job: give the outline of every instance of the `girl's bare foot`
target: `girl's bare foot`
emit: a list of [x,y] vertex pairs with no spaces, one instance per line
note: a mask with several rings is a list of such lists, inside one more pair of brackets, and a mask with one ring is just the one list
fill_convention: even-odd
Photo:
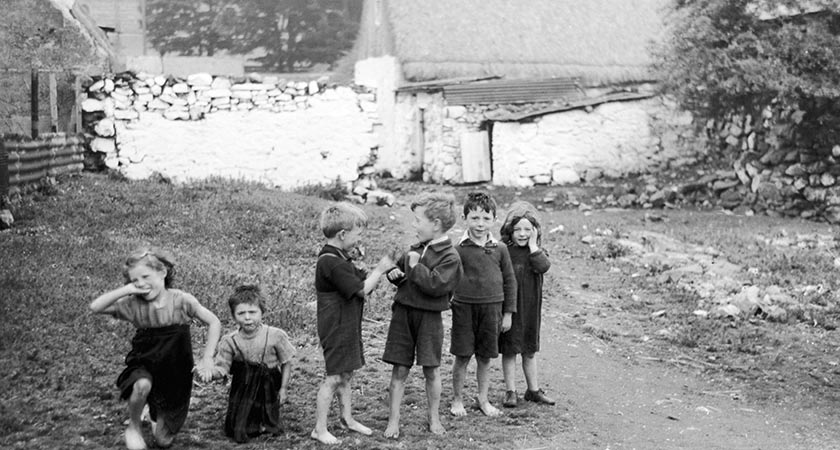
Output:
[[450,407],[450,411],[452,415],[458,417],[462,417],[467,415],[467,413],[462,400],[453,400]]
[[315,430],[313,430],[310,435],[311,438],[317,440],[322,443],[328,445],[336,445],[340,443],[338,439],[326,430],[320,434]]
[[144,439],[140,430],[130,425],[125,431],[125,435],[126,447],[130,450],[145,450],[147,447]]
[[501,411],[496,408],[488,401],[483,402],[477,401],[479,408],[484,415],[490,417],[496,417],[501,415]]
[[346,428],[364,435],[368,436],[372,435],[372,430],[369,428],[361,424],[351,417],[352,418],[346,419],[342,418],[340,421],[342,427]]

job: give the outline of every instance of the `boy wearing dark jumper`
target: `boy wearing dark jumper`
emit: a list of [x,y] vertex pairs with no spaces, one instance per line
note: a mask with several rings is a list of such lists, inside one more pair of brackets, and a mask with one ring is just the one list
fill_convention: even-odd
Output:
[[516,312],[517,282],[507,247],[493,237],[490,230],[496,218],[497,204],[487,193],[475,192],[467,195],[463,210],[467,229],[456,248],[462,262],[464,274],[455,291],[451,306],[452,312],[451,353],[456,357],[453,366],[453,399],[450,410],[454,416],[466,416],[462,394],[467,365],[475,353],[477,365],[476,373],[478,388],[477,406],[487,416],[497,416],[502,413],[490,403],[488,397],[490,359],[498,357],[498,342],[499,334],[511,328],[512,314]]
[[440,421],[439,410],[441,390],[440,367],[444,332],[441,312],[448,309],[452,294],[462,275],[460,258],[446,233],[456,222],[453,196],[436,194],[423,194],[410,205],[415,217],[412,223],[420,243],[411,246],[409,252],[397,260],[397,266],[387,273],[388,280],[398,286],[392,309],[392,316],[382,360],[393,365],[392,376],[389,389],[390,411],[388,424],[384,434],[388,438],[397,438],[399,434],[400,407],[409,370],[415,361],[423,368],[426,384],[429,430],[435,434],[443,434],[445,430]]

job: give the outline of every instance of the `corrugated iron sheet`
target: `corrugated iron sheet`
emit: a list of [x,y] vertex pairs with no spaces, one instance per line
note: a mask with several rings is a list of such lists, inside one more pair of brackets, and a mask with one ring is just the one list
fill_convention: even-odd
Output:
[[640,100],[653,97],[655,95],[648,93],[642,93],[627,92],[623,93],[614,93],[592,98],[583,98],[548,107],[526,111],[516,112],[499,112],[488,114],[487,118],[494,121],[519,121],[544,115],[592,106],[596,106],[604,103],[626,101]]
[[580,99],[585,96],[577,78],[558,78],[543,80],[497,80],[448,85],[443,88],[445,98],[450,105],[486,104],[509,104],[566,101],[572,101]]
[[3,183],[8,194],[18,193],[26,185],[39,182],[42,178],[68,172],[80,171],[84,168],[85,150],[85,139],[81,136],[67,136],[60,133],[29,141],[3,141],[2,157],[6,161],[1,161],[5,166],[5,179]]

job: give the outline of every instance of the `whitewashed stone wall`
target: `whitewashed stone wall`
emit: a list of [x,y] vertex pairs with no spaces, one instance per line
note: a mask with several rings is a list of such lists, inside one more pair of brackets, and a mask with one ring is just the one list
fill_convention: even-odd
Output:
[[606,103],[592,108],[572,110],[538,117],[532,122],[498,122],[494,124],[492,138],[493,184],[525,187],[537,184],[565,184],[594,179],[601,176],[618,177],[625,174],[642,172],[678,160],[691,160],[690,149],[679,144],[681,134],[689,132],[690,116],[676,114],[659,99]]
[[309,107],[294,112],[276,113],[266,110],[238,111],[219,111],[196,121],[173,121],[151,112],[141,112],[138,121],[118,121],[116,136],[119,159],[127,158],[131,162],[120,167],[129,178],[144,178],[156,172],[180,181],[216,176],[262,182],[274,186],[288,189],[313,184],[329,184],[339,178],[343,183],[357,180],[361,167],[371,162],[371,149],[377,146],[370,117],[361,111],[356,93],[348,88],[338,88],[309,98]]

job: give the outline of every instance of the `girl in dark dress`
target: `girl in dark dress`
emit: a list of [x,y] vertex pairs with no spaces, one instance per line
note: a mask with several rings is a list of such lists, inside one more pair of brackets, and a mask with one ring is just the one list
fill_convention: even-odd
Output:
[[539,350],[541,318],[543,274],[549,269],[550,265],[546,251],[540,248],[541,229],[536,210],[530,203],[521,201],[512,204],[501,229],[502,241],[507,244],[517,281],[517,312],[513,314],[511,328],[499,336],[499,348],[502,355],[503,371],[506,387],[504,407],[516,407],[519,400],[516,391],[515,372],[516,356],[521,354],[523,371],[526,379],[527,389],[524,396],[524,400],[553,405],[555,400],[550,399],[539,386],[535,355]]

